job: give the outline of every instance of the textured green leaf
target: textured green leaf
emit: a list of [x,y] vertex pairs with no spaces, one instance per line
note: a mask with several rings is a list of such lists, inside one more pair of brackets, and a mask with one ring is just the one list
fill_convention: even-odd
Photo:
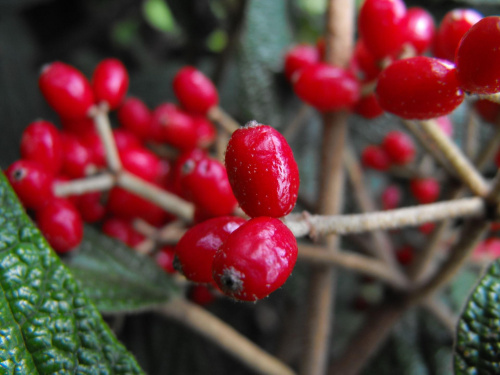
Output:
[[500,260],[496,260],[491,266],[472,293],[459,322],[455,347],[455,374],[500,374]]
[[116,240],[102,234],[91,227],[86,227],[83,241],[76,255],[68,261],[68,265],[81,284],[84,290],[101,312],[111,312],[128,311],[142,309],[167,301],[173,294],[177,293],[177,288],[172,281],[160,267],[149,257],[139,254]]
[[51,249],[44,238],[26,215],[10,187],[4,175],[0,171],[0,374],[143,374],[135,360],[116,339],[95,308],[81,290],[71,274]]
[[254,119],[260,122],[276,125],[280,120],[278,116],[280,112],[277,88],[274,79],[274,74],[282,69],[284,49],[291,44],[291,33],[287,18],[287,4],[285,0],[250,0],[247,5],[244,31],[238,48],[237,59],[237,64],[239,75],[240,93],[239,97],[243,118]]

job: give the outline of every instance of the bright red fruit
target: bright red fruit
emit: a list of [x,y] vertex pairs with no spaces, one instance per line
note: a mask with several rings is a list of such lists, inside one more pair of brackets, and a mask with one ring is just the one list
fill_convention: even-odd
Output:
[[130,131],[142,140],[148,139],[150,135],[150,131],[149,127],[151,119],[151,112],[144,102],[139,99],[134,97],[130,97],[125,100],[118,110],[117,116],[120,123],[124,128]]
[[215,300],[215,296],[212,291],[210,287],[202,284],[192,285],[188,294],[190,300],[191,300],[199,305],[204,306],[208,305]]
[[376,91],[379,104],[385,110],[406,119],[428,119],[443,116],[453,111],[463,101],[464,95],[458,84],[453,64],[443,60],[422,56],[415,57],[394,62],[379,75]]
[[486,259],[490,260],[500,257],[500,238],[491,237],[491,238],[486,239],[479,244],[474,251],[473,258],[477,260]]
[[486,121],[492,124],[498,124],[500,119],[500,104],[484,99],[482,100],[478,100],[474,103],[474,107],[480,116]]
[[86,117],[82,118],[75,118],[77,119],[71,118],[69,119],[61,117],[60,120],[61,120],[62,128],[66,131],[73,134],[78,135],[82,135],[86,133],[95,129],[94,119]]
[[482,19],[482,15],[475,10],[471,9],[453,9],[447,13],[443,18],[436,33],[433,48],[433,52],[436,57],[446,59],[450,61],[454,61],[457,48],[464,34],[477,22]]
[[360,95],[360,86],[358,81],[354,75],[349,71],[341,68],[323,63],[310,65],[301,70],[295,77],[293,84],[293,89],[298,97],[318,110],[324,112],[346,109],[353,107]]
[[434,230],[436,226],[437,225],[433,222],[429,222],[423,224],[418,227],[418,230],[422,233],[426,235],[427,235],[431,234]]
[[252,217],[262,216],[281,217],[291,212],[296,202],[299,188],[299,172],[291,149],[284,137],[272,127],[252,121],[233,133],[226,150],[225,162],[230,184],[238,202],[245,213]]
[[378,117],[384,113],[384,110],[380,106],[374,93],[369,94],[361,97],[357,102],[354,108],[354,112],[359,115],[367,119],[373,119]]
[[85,76],[78,70],[72,66],[61,62],[54,62],[43,67],[39,79],[39,86],[42,93],[49,105],[61,116],[68,119],[75,118],[83,118],[87,116],[89,110],[94,104],[94,97],[91,85]]
[[198,137],[198,133],[192,118],[189,114],[182,110],[172,103],[164,103],[155,108],[152,115],[150,126],[150,128],[153,132],[153,139],[156,141],[165,142],[183,151],[197,147]]
[[102,196],[102,192],[91,192],[80,195],[78,198],[77,208],[83,220],[88,223],[94,223],[99,221],[103,219],[106,213],[106,208],[103,202]]
[[39,210],[46,204],[53,199],[52,187],[53,183],[53,177],[46,169],[36,162],[27,160],[18,160],[10,165],[5,172],[8,179],[14,190],[25,207],[30,209]]
[[183,274],[189,279],[195,282],[205,283],[209,283],[213,282],[212,275],[212,264],[216,252],[232,232],[246,222],[244,218],[229,216],[223,216],[207,220],[189,229],[178,242],[175,249],[177,257],[181,266]]
[[121,152],[128,149],[133,148],[142,148],[142,144],[139,138],[135,136],[132,132],[122,128],[117,128],[112,130],[114,140],[116,144],[117,149]]
[[435,202],[438,198],[440,193],[440,186],[437,180],[433,178],[418,178],[410,180],[410,189],[413,195],[418,202],[422,204],[426,204]]
[[248,221],[233,232],[229,236],[216,253],[213,263],[213,279],[225,294],[238,300],[253,301],[263,298],[283,285],[291,273],[295,264],[298,251],[296,239],[290,230],[278,219],[266,217],[259,217]]
[[320,62],[320,54],[317,47],[312,45],[306,44],[300,44],[293,47],[285,53],[284,72],[286,77],[290,82],[294,73],[299,71],[305,67]]
[[354,48],[353,55],[351,61],[351,65],[354,70],[361,80],[363,82],[369,82],[375,79],[379,75],[382,70],[381,65],[377,60],[373,54],[368,50],[363,39],[359,38],[356,43]]
[[382,207],[384,210],[388,210],[397,208],[400,204],[401,200],[401,189],[396,185],[390,185],[386,187],[382,193],[381,198]]
[[387,56],[398,53],[402,46],[405,40],[405,34],[404,29],[405,25],[406,7],[403,1],[399,0],[365,0],[360,10],[358,25],[360,36],[364,39],[366,46],[376,58],[381,59]]
[[128,89],[129,83],[129,77],[126,69],[122,62],[114,58],[109,58],[101,61],[94,70],[92,78],[92,86],[96,102],[99,103],[106,102],[110,110],[116,109],[121,103]]
[[102,226],[102,232],[109,236],[117,239],[129,246],[132,247],[144,240],[144,236],[135,230],[130,220],[123,219],[115,217],[108,217],[104,222]]
[[214,143],[217,133],[216,129],[212,122],[203,116],[195,115],[191,116],[193,124],[195,128],[197,136],[196,139],[196,147],[205,149]]
[[414,48],[417,55],[424,53],[429,47],[434,39],[435,29],[434,21],[432,15],[424,9],[419,7],[412,7],[407,10],[406,16],[404,22],[405,26],[404,27],[406,35],[405,38],[405,43],[409,43]]
[[62,166],[63,158],[63,151],[60,136],[58,130],[51,122],[43,120],[38,120],[29,124],[27,128],[23,132],[20,144],[20,151],[23,159],[35,161],[43,165],[50,172],[54,175],[58,174]]
[[92,157],[89,151],[77,136],[65,132],[61,133],[61,138],[63,150],[63,160],[62,173],[72,178],[78,178],[86,176],[88,170],[93,169]]
[[105,167],[107,163],[105,151],[104,146],[100,137],[95,129],[79,136],[79,138],[82,143],[87,149],[91,158],[93,164],[98,167]]
[[188,199],[210,216],[217,216],[230,215],[235,209],[237,202],[230,185],[226,169],[222,163],[215,159],[205,157],[198,160],[194,158],[187,159],[184,164],[182,173],[181,182],[183,193]]
[[491,16],[482,19],[472,26],[462,39],[457,50],[455,61],[458,81],[462,89],[467,92],[479,94],[493,94],[500,91],[500,50],[499,46],[500,34],[500,16]]
[[217,105],[219,101],[217,90],[212,81],[201,72],[195,68],[190,66],[186,66],[178,71],[173,80],[173,87],[175,95],[181,104],[187,111],[202,115],[206,115],[209,109]]
[[72,250],[79,245],[83,237],[83,222],[77,210],[68,200],[60,198],[56,198],[47,203],[42,209],[37,212],[36,217],[36,221],[39,228],[42,233],[54,250],[59,253],[66,253]]
[[391,165],[391,161],[389,157],[385,151],[381,147],[377,145],[368,145],[363,151],[361,155],[361,159],[364,166],[377,170],[381,171],[385,171],[389,169]]
[[175,247],[170,245],[164,245],[156,254],[155,259],[158,265],[166,272],[170,274],[176,273],[176,270],[174,266],[175,252]]
[[405,133],[398,131],[390,131],[384,138],[382,143],[382,147],[389,157],[393,162],[400,165],[404,165],[409,163],[413,161],[416,153],[415,145],[412,139]]
[[128,171],[144,180],[151,182],[155,182],[158,178],[160,167],[160,160],[154,153],[143,147],[130,147],[118,152],[124,168]]

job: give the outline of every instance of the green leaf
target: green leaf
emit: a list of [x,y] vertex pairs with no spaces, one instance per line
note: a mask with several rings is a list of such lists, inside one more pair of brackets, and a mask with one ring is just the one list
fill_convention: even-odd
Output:
[[44,238],[25,213],[3,174],[0,171],[0,366],[2,374],[143,374],[135,360],[115,338],[95,307],[82,292],[74,278],[51,249]]
[[459,322],[456,339],[454,364],[456,374],[500,374],[500,263],[500,259],[494,262],[472,293]]
[[118,312],[144,309],[167,301],[172,295],[177,293],[178,289],[170,278],[166,274],[151,258],[137,253],[120,242],[105,235],[90,227],[86,227],[84,238],[75,256],[68,260],[67,264],[81,284],[86,293],[101,312]]
[[176,25],[168,4],[162,0],[146,0],[143,4],[143,13],[146,20],[151,26],[161,31],[168,32],[175,31]]

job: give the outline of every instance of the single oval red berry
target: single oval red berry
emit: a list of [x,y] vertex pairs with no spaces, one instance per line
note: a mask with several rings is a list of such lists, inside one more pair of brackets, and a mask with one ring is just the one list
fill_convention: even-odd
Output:
[[78,178],[86,176],[88,171],[90,171],[94,166],[92,162],[92,157],[89,151],[78,137],[72,134],[66,133],[61,133],[61,138],[63,150],[63,158],[62,173],[72,178]]
[[78,70],[72,66],[61,62],[54,62],[43,67],[39,79],[39,87],[44,97],[50,106],[61,116],[68,119],[75,118],[83,118],[87,116],[89,109],[95,104],[92,88],[86,77]]
[[236,299],[246,301],[255,301],[263,298],[283,285],[291,273],[295,264],[298,251],[296,239],[290,230],[278,219],[266,217],[258,217],[250,220],[231,233],[216,253],[213,263],[213,279],[225,294]]
[[398,53],[402,46],[405,40],[404,23],[406,12],[406,7],[403,1],[399,0],[366,0],[360,9],[358,25],[360,35],[364,40],[367,47],[376,58],[380,59]]
[[187,111],[204,115],[214,106],[218,105],[219,99],[217,89],[209,78],[205,76],[202,72],[191,66],[186,66],[178,71],[173,80],[173,89],[176,96],[180,103]]
[[418,7],[413,7],[408,9],[404,20],[405,38],[405,43],[409,43],[414,48],[417,55],[424,53],[430,46],[434,38],[435,30],[434,20],[431,14],[425,9]]
[[244,212],[251,217],[263,216],[278,217],[284,216],[291,212],[296,202],[299,188],[299,172],[291,149],[284,137],[272,127],[252,121],[244,127],[237,130],[232,134],[226,150],[225,162],[230,183],[237,200]]
[[375,56],[368,50],[363,39],[359,38],[356,43],[354,47],[353,55],[350,64],[351,68],[355,71],[359,79],[363,82],[369,82],[375,79],[379,75],[382,70],[381,63],[379,63]]
[[360,86],[358,81],[354,75],[349,71],[341,68],[323,63],[319,63],[305,67],[299,72],[293,85],[293,89],[298,97],[318,110],[324,112],[351,108],[356,102],[360,95]]
[[500,91],[500,50],[499,46],[500,36],[500,16],[491,16],[482,19],[472,26],[462,39],[458,48],[455,60],[458,81],[463,91],[480,94],[493,94]]
[[157,180],[160,168],[160,159],[152,152],[142,146],[138,147],[127,148],[120,151],[119,154],[121,160],[124,168],[128,171],[144,180],[151,182],[155,182]]
[[154,133],[152,138],[157,141],[165,142],[183,151],[191,149],[196,147],[198,142],[198,135],[196,125],[190,115],[172,103],[164,103],[155,108],[152,115],[150,126],[150,128]]
[[317,47],[312,45],[306,44],[300,44],[295,46],[286,52],[284,60],[284,69],[285,77],[291,82],[293,74],[299,71],[305,67],[320,62],[320,54]]
[[91,192],[80,195],[78,198],[78,202],[76,206],[83,220],[88,223],[94,223],[99,221],[103,219],[107,211],[105,205],[103,201],[103,194],[100,192]]
[[376,145],[368,145],[363,151],[361,155],[361,159],[364,166],[380,171],[385,171],[389,169],[391,165],[391,160],[387,154],[380,146]]
[[378,117],[382,115],[384,111],[380,106],[374,93],[369,94],[361,97],[357,102],[354,108],[354,112],[359,115],[367,119],[373,119]]
[[129,77],[126,68],[120,60],[113,58],[109,58],[101,61],[94,70],[92,78],[92,85],[96,103],[106,102],[110,110],[116,109],[121,103],[128,89],[129,83]]
[[413,161],[416,153],[415,145],[412,139],[405,133],[398,131],[390,131],[384,138],[382,143],[382,147],[389,157],[393,162],[400,165],[404,165],[409,163]]
[[58,130],[51,122],[43,120],[38,120],[29,124],[27,128],[23,132],[21,139],[20,148],[21,155],[23,159],[35,161],[45,166],[46,169],[54,175],[58,174],[62,166],[63,158],[63,148]]
[[79,245],[83,237],[83,222],[76,208],[67,199],[57,198],[52,200],[40,210],[36,213],[36,221],[40,230],[54,250],[59,253],[66,253],[72,250]]
[[33,161],[27,160],[18,160],[10,165],[5,172],[6,176],[22,203],[27,208],[37,210],[41,209],[46,204],[53,199],[53,194],[52,190],[53,182],[53,177],[43,166]]
[[102,226],[102,231],[107,235],[114,238],[119,240],[130,247],[134,247],[145,239],[143,235],[136,231],[132,224],[130,220],[123,219],[116,217],[111,216],[105,220]]
[[458,84],[454,66],[446,61],[423,56],[418,56],[412,58],[396,61],[384,70],[379,76],[376,91],[379,104],[385,110],[406,119],[428,119],[443,116],[453,111],[463,101],[464,95]]
[[139,99],[134,97],[131,97],[126,99],[118,110],[117,116],[120,123],[124,128],[130,131],[142,140],[149,139],[150,131],[149,127],[151,119],[151,112],[144,102]]
[[205,283],[209,283],[213,282],[212,273],[212,264],[216,252],[232,232],[246,222],[244,218],[229,216],[223,216],[207,220],[189,229],[178,242],[175,248],[176,254],[183,273],[187,278],[195,282]]
[[422,204],[426,204],[435,202],[438,198],[440,193],[440,186],[437,180],[433,178],[418,178],[410,180],[410,189],[413,195],[418,202]]

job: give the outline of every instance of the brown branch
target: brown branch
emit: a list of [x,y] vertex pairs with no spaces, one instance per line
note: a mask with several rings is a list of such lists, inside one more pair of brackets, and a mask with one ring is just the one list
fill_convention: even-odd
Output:
[[90,176],[85,178],[77,179],[66,182],[58,183],[54,185],[54,194],[58,196],[80,195],[86,193],[90,192],[103,191],[111,189],[116,183],[116,179],[114,175],[109,173],[102,173],[102,174]]
[[90,114],[94,121],[96,129],[103,144],[105,152],[107,163],[109,169],[114,172],[118,172],[122,169],[122,165],[114,139],[112,132],[111,126],[109,120],[108,111],[105,105],[100,107],[93,107],[90,112]]
[[242,126],[236,121],[219,106],[215,106],[209,110],[207,115],[208,119],[224,130],[228,133],[231,134]]

